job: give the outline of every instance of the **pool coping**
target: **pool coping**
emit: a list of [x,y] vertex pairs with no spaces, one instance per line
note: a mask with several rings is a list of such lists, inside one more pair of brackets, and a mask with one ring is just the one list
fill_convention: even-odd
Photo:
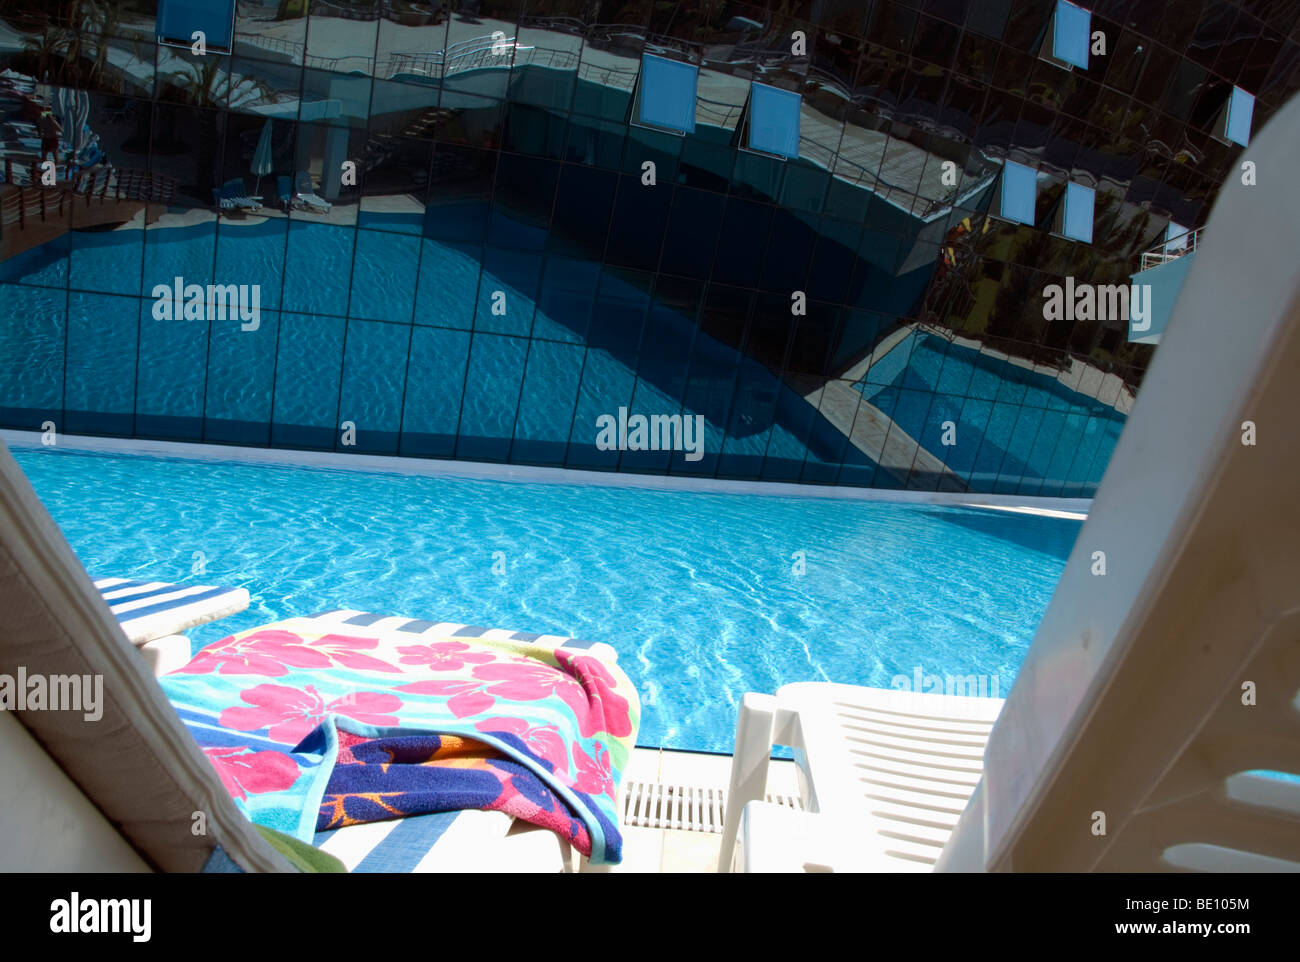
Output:
[[[56,448],[90,452],[178,457],[194,460],[272,464],[464,479],[632,488],[664,491],[811,498],[835,500],[963,506],[1083,520],[1090,509],[1093,499],[888,489],[613,472],[539,466],[325,451],[252,447],[211,443],[184,442],[58,434]],[[42,432],[0,428],[0,438],[8,445],[42,448]]]

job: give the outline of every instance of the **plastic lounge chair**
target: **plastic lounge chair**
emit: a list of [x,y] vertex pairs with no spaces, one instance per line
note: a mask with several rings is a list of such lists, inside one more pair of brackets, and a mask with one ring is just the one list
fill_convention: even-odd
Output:
[[214,197],[222,210],[258,210],[263,206],[259,200],[246,194],[243,181],[239,177],[228,181],[218,189],[214,189]]
[[[747,695],[740,715],[720,867],[764,871],[932,868],[938,871],[1300,871],[1300,784],[1267,773],[1300,774],[1300,549],[1300,507],[1294,480],[1300,472],[1300,429],[1291,415],[1300,400],[1300,284],[1289,239],[1300,216],[1300,195],[1259,193],[1230,177],[1225,183],[1158,351],[1037,634],[981,753],[978,744],[999,706],[991,700],[970,699],[970,713],[911,694],[819,685],[786,686],[772,700]],[[804,812],[762,802],[764,758],[773,743],[793,744],[802,775]],[[1300,97],[1277,114],[1250,146],[1255,162],[1284,165],[1300,128]],[[1109,559],[1105,577],[1092,572],[1098,550]],[[1258,425],[1257,442],[1244,443],[1245,422]],[[1232,337],[1223,337],[1224,316],[1234,317]]]
[[307,209],[317,213],[324,213],[329,211],[332,205],[315,193],[309,172],[304,170],[297,172],[295,179],[295,196]]
[[179,585],[160,582],[145,582],[114,578],[96,580],[94,584],[108,604],[130,642],[138,647],[158,676],[185,665],[191,654],[190,640],[182,634],[185,630],[246,610],[251,599],[245,588],[232,589],[203,585]]
[[[741,852],[743,871],[827,870],[850,863],[858,871],[930,871],[980,779],[985,744],[1003,702],[999,699],[952,696],[820,683],[800,683],[781,687],[774,696],[745,694],[740,710],[724,828],[721,871],[730,868],[742,816],[747,820],[745,838],[764,834],[759,823],[796,844],[744,847]],[[764,797],[769,756],[774,744],[796,746],[801,791],[811,812],[772,806],[736,803]]]
[[245,588],[224,588],[205,585],[180,585],[161,582],[146,582],[107,577],[94,582],[130,642],[138,645],[246,610],[251,599]]
[[[12,779],[0,819],[0,871],[230,871],[293,871],[295,867],[235,807],[215,770],[199,750],[112,613],[4,445],[0,443],[0,604],[7,613],[6,630],[0,633],[0,674],[102,676],[104,694],[100,719],[90,721],[77,711],[0,711],[0,769],[24,776]],[[561,872],[573,870],[572,850],[550,831],[519,823],[498,812],[467,811],[351,826],[327,834],[320,850],[337,852],[346,867],[360,870]],[[195,811],[207,814],[206,835],[191,832]],[[346,621],[365,613],[346,611],[319,617]],[[385,626],[377,616],[363,616],[379,629]],[[590,646],[593,653],[607,655],[602,646]]]

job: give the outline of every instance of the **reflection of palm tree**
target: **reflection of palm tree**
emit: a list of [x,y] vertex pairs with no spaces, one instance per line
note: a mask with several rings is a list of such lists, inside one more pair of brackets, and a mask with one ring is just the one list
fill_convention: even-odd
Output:
[[[61,62],[65,59],[69,41],[68,32],[61,28],[47,25],[40,34],[24,36],[23,40],[24,46],[36,61],[36,79],[41,82],[48,77],[56,60]],[[57,68],[55,73],[62,73]]]
[[224,122],[224,107],[244,108],[271,100],[274,91],[264,83],[247,77],[232,78],[225,66],[225,58],[209,56],[203,58],[201,63],[185,62],[182,69],[169,73],[166,82],[181,94],[181,100],[193,106],[213,109],[207,117],[202,111],[194,113],[199,124],[196,136],[197,187],[201,196],[206,196],[215,185],[213,170],[218,160],[220,131],[218,125]]
[[[43,80],[48,79],[63,86],[83,87],[102,80],[108,61],[110,38],[117,33],[122,17],[120,6],[101,0],[74,0],[63,19],[70,27],[46,26],[40,34],[24,36],[24,47],[35,57],[37,78]],[[81,62],[84,54],[90,63],[83,76]],[[93,56],[86,53],[93,46]]]
[[96,81],[103,77],[109,48],[109,40],[117,31],[120,24],[120,10],[116,5],[109,3],[102,4],[90,4],[93,14],[96,39],[95,55],[90,71],[90,80]]
[[186,101],[196,106],[222,108],[245,109],[254,105],[270,101],[275,91],[263,82],[247,77],[241,77],[233,80],[220,57],[205,57],[202,64],[186,62],[183,69],[169,74],[166,82],[183,94]]

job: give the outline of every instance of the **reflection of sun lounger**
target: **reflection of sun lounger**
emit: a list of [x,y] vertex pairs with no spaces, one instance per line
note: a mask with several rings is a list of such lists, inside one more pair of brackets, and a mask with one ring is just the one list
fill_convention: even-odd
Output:
[[297,199],[308,209],[320,213],[328,212],[332,205],[315,193],[309,172],[305,171],[297,171],[294,187]]
[[213,190],[214,198],[221,210],[258,210],[263,206],[259,200],[246,194],[243,181],[238,177],[227,182],[220,188]]

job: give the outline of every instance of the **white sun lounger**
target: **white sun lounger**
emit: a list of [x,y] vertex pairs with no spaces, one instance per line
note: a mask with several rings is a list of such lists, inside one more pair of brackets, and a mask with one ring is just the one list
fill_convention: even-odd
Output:
[[138,647],[157,677],[184,666],[191,658],[191,641],[182,633],[191,628],[246,610],[250,602],[249,592],[243,588],[225,588],[203,585],[179,585],[162,582],[109,578],[96,580],[95,584],[130,642]]
[[316,194],[309,172],[303,170],[296,173],[294,187],[296,200],[312,211],[318,213],[325,213],[329,211],[332,205],[327,201]]
[[[1300,774],[1300,423],[1300,282],[1292,239],[1300,214],[1300,191],[1260,191],[1228,176],[1160,346],[1058,586],[1006,702],[947,699],[829,685],[789,685],[772,698],[746,695],[740,714],[719,869],[777,871],[934,869],[938,871],[1300,871],[1300,783],[1266,773]],[[762,802],[767,754],[773,744],[793,744],[803,777],[805,812]],[[1300,97],[1282,109],[1250,146],[1251,159],[1262,169],[1287,170],[1300,128]],[[1105,554],[1106,574],[1095,574],[1099,551]]]
[[246,610],[250,602],[249,592],[243,588],[225,588],[207,585],[181,585],[155,581],[138,581],[119,578],[104,578],[94,582],[128,639],[137,646]]
[[[721,871],[733,869],[753,872],[828,871],[849,866],[858,871],[930,871],[982,776],[984,748],[1003,701],[999,699],[926,694],[823,683],[799,683],[780,688],[774,696],[745,694],[740,711],[724,827]],[[777,744],[794,746],[805,811],[751,800],[764,798],[770,750]],[[745,838],[784,837],[786,844],[735,846],[738,831]]]

